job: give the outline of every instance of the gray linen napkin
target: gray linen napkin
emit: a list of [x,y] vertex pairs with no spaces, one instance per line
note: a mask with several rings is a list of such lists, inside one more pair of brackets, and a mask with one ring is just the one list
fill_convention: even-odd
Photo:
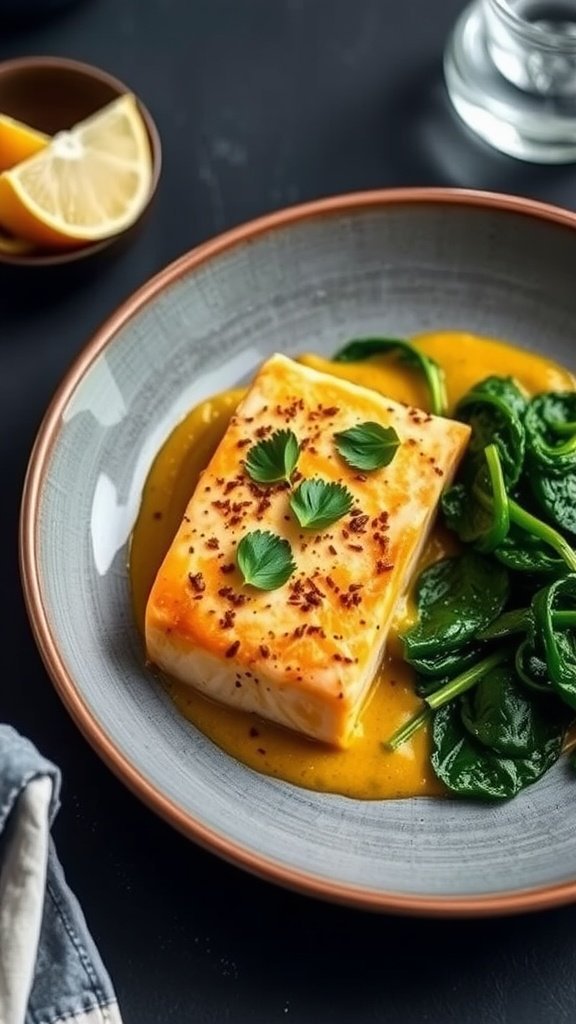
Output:
[[0,1024],[122,1024],[112,984],[89,932],[79,904],[67,885],[50,834],[50,828],[59,807],[60,773],[56,767],[40,755],[33,745],[9,726],[0,725]]

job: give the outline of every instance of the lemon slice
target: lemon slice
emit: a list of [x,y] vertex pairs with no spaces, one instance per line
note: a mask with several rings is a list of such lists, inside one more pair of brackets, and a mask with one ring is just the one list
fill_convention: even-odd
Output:
[[0,172],[9,169],[40,152],[47,147],[50,142],[50,137],[4,114],[0,114]]
[[146,129],[133,95],[127,93],[69,131],[59,133],[42,152],[0,175],[0,225],[16,236],[44,247],[72,247],[100,240],[124,231],[137,219],[149,196],[152,176],[151,156]]

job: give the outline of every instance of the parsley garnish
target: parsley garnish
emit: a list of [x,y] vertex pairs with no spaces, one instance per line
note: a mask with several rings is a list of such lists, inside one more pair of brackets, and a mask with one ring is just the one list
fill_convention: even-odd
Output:
[[260,483],[271,483],[286,481],[290,482],[290,478],[296,467],[300,452],[299,441],[291,429],[277,430],[270,438],[261,441],[249,449],[245,462],[245,469],[253,481]]
[[239,543],[236,552],[236,563],[245,583],[266,591],[276,589],[284,585],[293,573],[296,567],[289,542],[268,531],[256,530],[245,535]]
[[303,481],[293,493],[290,502],[291,509],[301,527],[312,529],[322,529],[329,526],[349,512],[353,503],[353,496],[343,484],[327,482],[317,478]]
[[387,466],[393,459],[400,442],[398,435],[393,427],[384,427],[375,422],[367,421],[334,435],[337,449],[339,453],[349,466],[364,471],[371,471]]

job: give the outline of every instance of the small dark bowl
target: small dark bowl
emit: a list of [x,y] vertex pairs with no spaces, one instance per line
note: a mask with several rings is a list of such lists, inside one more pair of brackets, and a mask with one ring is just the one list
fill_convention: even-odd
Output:
[[[125,93],[132,91],[127,85],[99,68],[81,62],[55,57],[25,57],[0,63],[0,113],[6,114],[50,135],[68,129]],[[137,222],[125,231],[81,248],[60,251],[34,250],[25,254],[14,254],[0,251],[0,263],[30,266],[61,264],[85,258],[127,237],[135,228],[148,208],[157,188],[161,169],[161,142],[156,126],[148,110],[137,97],[138,107],[146,126],[152,158],[152,180],[148,201]]]

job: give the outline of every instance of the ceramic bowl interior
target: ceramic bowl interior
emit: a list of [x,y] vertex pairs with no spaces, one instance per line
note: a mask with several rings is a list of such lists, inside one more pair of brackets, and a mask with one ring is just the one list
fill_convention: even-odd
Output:
[[185,257],[142,290],[100,331],[68,375],[47,415],[32,458],[22,509],[23,580],[32,624],[48,668],[63,699],[90,741],[135,792],[190,837],[259,875],[314,894],[367,907],[421,913],[459,914],[504,912],[559,903],[576,896],[576,784],[564,760],[513,801],[493,806],[433,799],[364,802],[314,793],[259,775],[230,758],[181,717],[145,667],[142,644],[133,622],[126,566],[129,540],[146,475],[157,450],[182,415],[205,396],[246,380],[271,351],[332,353],[352,336],[378,334],[405,336],[429,329],[452,328],[499,336],[574,366],[576,220],[572,215],[519,200],[439,191],[405,191],[340,198],[285,212],[230,233]]
[[[55,57],[25,57],[0,63],[0,113],[10,116],[50,135],[70,128],[130,90],[128,86],[101,69],[81,62]],[[98,252],[131,233],[132,228],[117,236],[74,250],[58,252],[36,251],[20,255],[0,251],[0,262],[32,267],[41,265],[65,263],[83,258]],[[137,99],[139,109],[145,124],[151,151],[153,168],[151,188],[147,207],[151,202],[157,187],[161,169],[161,144],[156,126],[147,108]]]

